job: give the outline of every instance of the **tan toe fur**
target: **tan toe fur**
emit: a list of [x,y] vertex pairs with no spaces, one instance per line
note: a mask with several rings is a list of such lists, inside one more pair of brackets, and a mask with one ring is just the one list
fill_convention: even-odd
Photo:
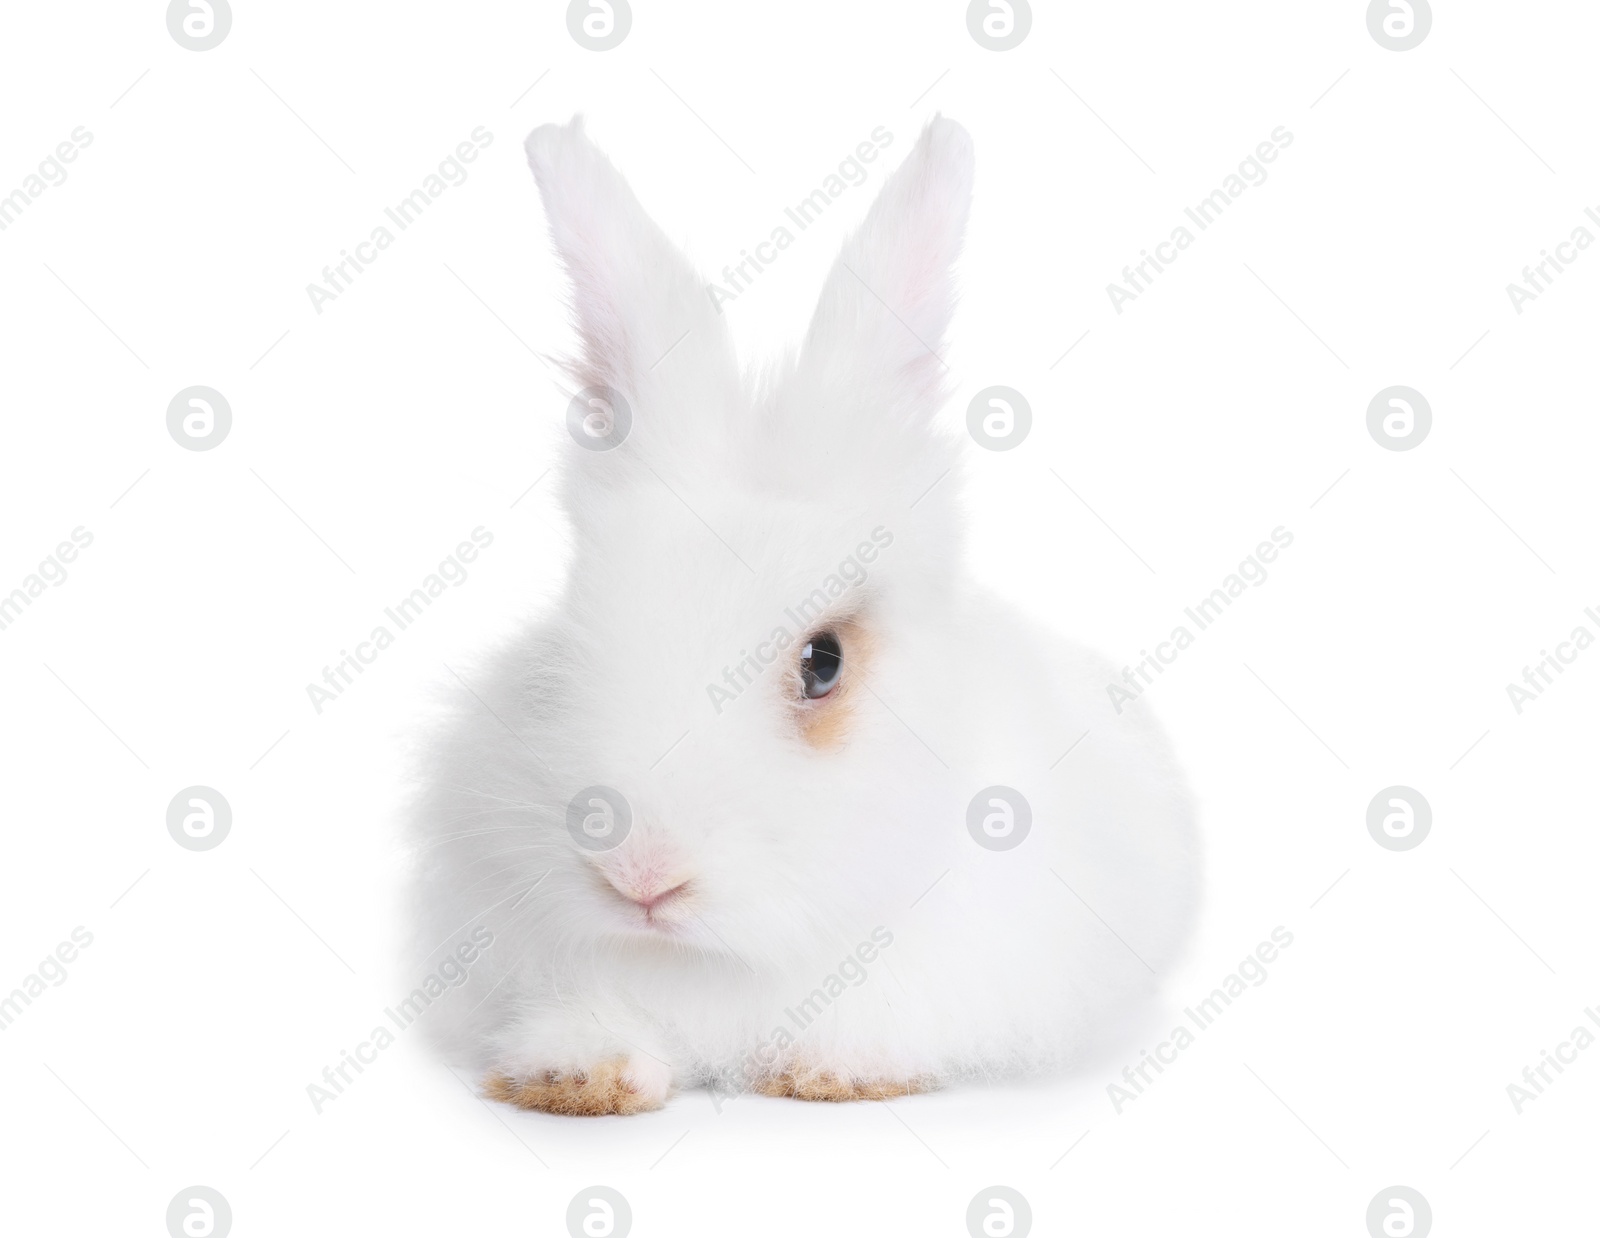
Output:
[[661,1108],[662,1101],[658,1098],[641,1094],[624,1075],[627,1059],[615,1058],[602,1061],[586,1071],[569,1072],[545,1071],[519,1080],[497,1072],[489,1074],[484,1080],[484,1092],[489,1098],[527,1109],[572,1116],[625,1115]]
[[788,1097],[810,1101],[842,1102],[866,1100],[883,1100],[932,1090],[932,1081],[921,1079],[894,1080],[857,1078],[823,1069],[803,1068],[767,1077],[755,1085],[754,1090],[768,1096]]

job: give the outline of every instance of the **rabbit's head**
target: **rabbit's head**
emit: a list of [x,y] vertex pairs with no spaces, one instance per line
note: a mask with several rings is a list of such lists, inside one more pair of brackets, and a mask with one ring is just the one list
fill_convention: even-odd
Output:
[[913,819],[944,765],[917,734],[959,661],[956,447],[930,424],[943,398],[947,368],[939,353],[954,304],[952,271],[971,201],[972,143],[960,125],[936,118],[886,184],[830,272],[798,352],[757,380],[743,376],[708,286],[645,213],[625,182],[576,121],[534,131],[526,145],[557,249],[569,273],[580,350],[570,367],[577,387],[561,493],[576,536],[572,568],[558,612],[527,652],[520,689],[533,727],[523,759],[552,815],[525,878],[560,869],[542,892],[572,931],[772,957],[859,930],[887,888],[925,886],[931,875],[915,861],[918,834],[944,825]]

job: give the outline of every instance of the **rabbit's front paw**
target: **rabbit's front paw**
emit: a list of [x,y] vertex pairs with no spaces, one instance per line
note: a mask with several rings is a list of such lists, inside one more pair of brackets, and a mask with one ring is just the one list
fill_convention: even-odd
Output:
[[937,1085],[930,1078],[869,1078],[817,1067],[802,1066],[764,1077],[755,1084],[754,1090],[764,1095],[814,1101],[840,1102],[864,1100],[884,1100],[931,1090]]
[[671,1089],[671,1069],[666,1065],[648,1057],[620,1056],[600,1061],[583,1070],[537,1070],[515,1076],[493,1071],[483,1081],[487,1097],[524,1108],[558,1114],[587,1116],[631,1114],[661,1108]]

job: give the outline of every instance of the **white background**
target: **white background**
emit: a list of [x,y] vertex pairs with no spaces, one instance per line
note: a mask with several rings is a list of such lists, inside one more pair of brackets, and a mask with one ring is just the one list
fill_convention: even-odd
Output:
[[[1596,651],[1517,715],[1504,689],[1597,605],[1593,345],[1600,252],[1589,251],[1519,316],[1504,289],[1598,207],[1594,5],[1441,3],[1426,41],[1400,54],[1369,37],[1362,2],[1042,5],[1019,49],[987,52],[968,35],[962,4],[636,4],[630,37],[605,54],[577,47],[558,4],[237,4],[228,39],[207,53],[178,47],[158,3],[10,6],[0,44],[0,194],[14,189],[78,125],[94,139],[0,239],[0,336],[6,448],[0,459],[0,591],[10,591],[78,525],[94,543],[0,638],[6,793],[0,991],[10,990],[80,924],[95,941],[0,1038],[7,1230],[158,1235],[179,1188],[206,1183],[232,1202],[235,1234],[555,1234],[577,1189],[604,1182],[632,1201],[635,1234],[962,1234],[973,1194],[1001,1182],[1031,1200],[1037,1233],[1362,1234],[1373,1194],[1400,1183],[1426,1195],[1440,1235],[1568,1232],[1592,1202],[1600,1049],[1588,1051],[1518,1116],[1505,1089],[1600,1004],[1593,911]],[[1003,382],[1032,401],[1034,432],[1010,453],[971,452],[971,569],[1052,625],[1131,663],[1279,524],[1295,543],[1139,702],[1167,723],[1202,804],[1208,903],[1189,963],[1168,989],[1173,1013],[1203,996],[1279,924],[1295,936],[1269,973],[1120,1116],[1105,1089],[1143,1045],[1078,1077],[840,1107],[690,1093],[643,1117],[573,1120],[492,1107],[406,1036],[318,1117],[304,1089],[418,980],[401,954],[399,816],[430,693],[560,582],[566,537],[542,474],[564,449],[564,395],[541,358],[573,343],[521,137],[578,110],[666,231],[714,273],[769,231],[878,125],[894,134],[888,153],[727,312],[742,343],[767,347],[797,335],[840,240],[935,111],[971,129],[979,170],[953,338],[953,428],[976,390]],[[480,523],[496,540],[456,588],[319,717],[304,689]],[[1295,136],[1258,185],[1119,316],[1104,289],[1280,125]],[[494,143],[425,216],[319,316],[304,289],[480,125]],[[192,783],[217,787],[233,806],[232,834],[213,852],[183,851],[165,831],[167,802]],[[1433,833],[1412,852],[1382,850],[1365,830],[1368,800],[1390,784],[1415,786],[1433,805]],[[1366,431],[1367,401],[1393,383],[1425,393],[1434,428],[1414,451],[1384,451]],[[191,453],[167,435],[167,401],[193,383],[223,392],[235,422],[219,448]]]

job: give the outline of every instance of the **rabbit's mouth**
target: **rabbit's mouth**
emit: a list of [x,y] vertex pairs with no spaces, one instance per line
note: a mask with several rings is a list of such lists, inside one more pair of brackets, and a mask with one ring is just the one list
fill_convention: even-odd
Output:
[[693,895],[692,883],[686,880],[653,896],[647,900],[632,900],[643,909],[646,922],[654,927],[667,927],[682,921],[687,904]]
[[635,924],[650,930],[669,932],[679,927],[691,916],[695,892],[694,884],[691,879],[675,880],[651,877],[629,880],[607,873],[608,888],[638,917],[629,916]]

